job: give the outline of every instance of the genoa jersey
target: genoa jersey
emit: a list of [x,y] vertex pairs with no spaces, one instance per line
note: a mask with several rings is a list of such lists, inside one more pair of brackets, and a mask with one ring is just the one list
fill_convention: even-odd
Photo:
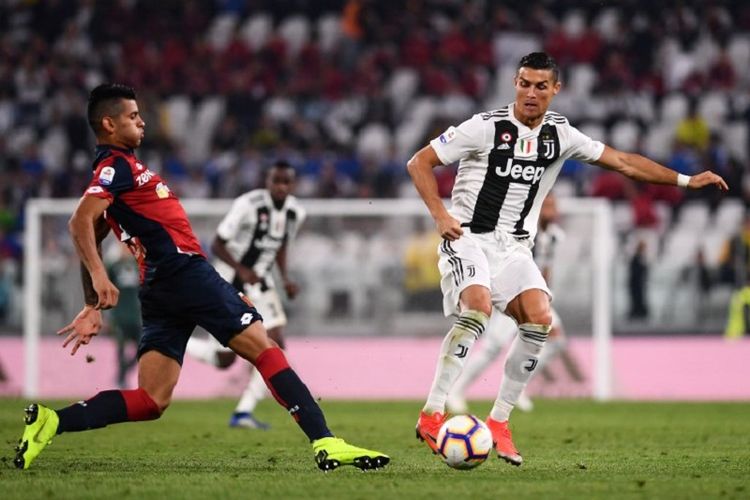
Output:
[[[268,286],[272,286],[270,272],[280,249],[287,242],[295,237],[307,214],[294,196],[288,195],[281,207],[276,207],[267,189],[257,189],[239,196],[217,228],[217,236],[226,241],[227,250],[237,262],[254,271]],[[216,262],[216,268],[225,279],[241,290],[241,283],[235,280],[235,271],[223,262]]]
[[119,239],[127,244],[139,263],[141,282],[151,280],[156,274],[167,275],[186,264],[191,255],[204,255],[184,210],[178,199],[157,174],[150,170],[135,157],[133,151],[108,145],[98,145],[96,158],[93,165],[94,176],[84,195],[106,199],[110,204],[105,213],[105,218]]
[[442,164],[449,164],[460,160],[452,196],[452,215],[473,232],[484,233],[500,230],[511,234],[518,239],[534,238],[542,202],[552,186],[565,160],[571,158],[586,162],[597,161],[605,148],[603,144],[590,138],[571,126],[566,118],[548,110],[541,124],[534,129],[530,129],[514,118],[512,103],[498,110],[478,114],[456,127],[451,127],[430,142]]

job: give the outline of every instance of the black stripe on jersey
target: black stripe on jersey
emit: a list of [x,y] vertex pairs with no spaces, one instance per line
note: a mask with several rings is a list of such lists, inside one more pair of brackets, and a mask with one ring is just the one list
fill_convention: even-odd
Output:
[[[248,268],[252,268],[258,259],[262,251],[255,243],[264,237],[268,232],[268,222],[270,222],[270,216],[268,207],[262,206],[258,208],[256,216],[257,223],[254,232],[247,250],[240,260],[241,265]],[[231,284],[238,290],[243,292],[243,283],[236,273]],[[265,220],[265,224],[261,223]]]
[[500,118],[506,118],[510,115],[507,108],[501,108],[501,109],[489,112],[482,113],[481,116],[484,120],[488,120],[495,117]]
[[[539,133],[537,140],[537,156],[536,165],[546,168],[560,156],[560,142],[556,127],[548,124],[544,124]],[[514,228],[513,234],[520,238],[527,237],[529,233],[523,228],[525,220],[530,211],[537,194],[539,188],[540,182],[531,184],[528,194],[521,212]]]
[[485,233],[494,231],[499,217],[499,213],[506,197],[510,182],[509,177],[502,177],[495,174],[495,168],[504,166],[513,156],[518,136],[518,128],[508,120],[502,120],[495,123],[495,129],[494,146],[488,157],[488,167],[484,182],[478,195],[473,214],[469,227],[474,233]]
[[286,211],[286,224],[284,236],[283,241],[285,243],[290,239],[290,235],[296,232],[296,226],[298,216],[296,211],[291,208]]

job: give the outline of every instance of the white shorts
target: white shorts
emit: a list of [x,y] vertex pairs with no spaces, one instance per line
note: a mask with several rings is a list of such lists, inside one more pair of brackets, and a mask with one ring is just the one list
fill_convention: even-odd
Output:
[[269,287],[265,290],[261,290],[261,284],[250,285],[246,284],[244,287],[244,293],[250,300],[263,318],[263,323],[267,331],[279,327],[284,327],[287,323],[287,318],[284,311],[281,300],[275,288]]
[[[266,278],[267,288],[263,291],[260,283],[253,285],[245,284],[243,288],[243,292],[250,300],[263,318],[263,323],[267,331],[268,330],[279,327],[284,327],[287,323],[287,318],[284,311],[280,297],[276,291],[271,276]],[[228,265],[221,261],[217,260],[214,264],[215,269],[227,282],[232,283],[236,272]]]
[[441,287],[444,298],[443,303],[444,315],[449,316],[459,314],[459,298],[462,291],[470,285],[480,285],[489,289],[493,306],[499,310],[504,312],[509,302],[521,293],[530,289],[539,289],[545,292],[551,299],[552,295],[538,267],[533,259],[530,247],[527,241],[517,241],[510,236],[503,233],[489,233],[477,234],[466,231],[457,241],[443,241],[438,248]]

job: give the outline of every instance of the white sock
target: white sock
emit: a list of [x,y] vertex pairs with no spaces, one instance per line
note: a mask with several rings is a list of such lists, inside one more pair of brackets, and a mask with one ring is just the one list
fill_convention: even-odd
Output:
[[252,368],[250,379],[235,409],[235,413],[251,413],[256,407],[259,401],[265,398],[269,392],[266,384],[263,378],[255,368]]
[[208,339],[202,339],[191,336],[186,347],[186,353],[197,360],[210,364],[214,366],[218,366],[218,357],[215,343]]
[[439,356],[435,375],[426,404],[423,409],[426,413],[444,413],[446,400],[449,392],[462,370],[470,350],[474,343],[484,331],[489,319],[487,315],[479,311],[468,310],[461,313],[454,325],[443,340]]
[[565,348],[565,340],[558,337],[554,338],[548,339],[545,344],[539,356],[539,360],[536,369],[540,369],[547,365],[551,361]]
[[511,345],[505,362],[504,375],[497,398],[490,413],[492,419],[500,422],[507,421],[512,410],[538,364],[538,358],[551,327],[547,325],[524,323],[519,326],[519,333]]

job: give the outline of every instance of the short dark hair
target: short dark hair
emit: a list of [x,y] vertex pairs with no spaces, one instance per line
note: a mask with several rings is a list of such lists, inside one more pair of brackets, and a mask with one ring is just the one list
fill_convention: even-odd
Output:
[[287,160],[281,159],[273,162],[265,169],[264,174],[264,178],[268,178],[272,171],[276,169],[288,171],[292,173],[296,178],[296,171],[295,167],[290,164]]
[[106,116],[113,116],[120,112],[120,99],[136,100],[136,94],[133,88],[126,85],[106,83],[96,87],[90,92],[88,102],[87,113],[87,117],[89,124],[96,135],[99,135],[102,131],[101,121]]
[[550,55],[545,52],[533,52],[522,57],[518,64],[517,69],[518,70],[523,67],[540,70],[548,70],[552,71],[554,81],[559,81],[559,68],[555,60]]

